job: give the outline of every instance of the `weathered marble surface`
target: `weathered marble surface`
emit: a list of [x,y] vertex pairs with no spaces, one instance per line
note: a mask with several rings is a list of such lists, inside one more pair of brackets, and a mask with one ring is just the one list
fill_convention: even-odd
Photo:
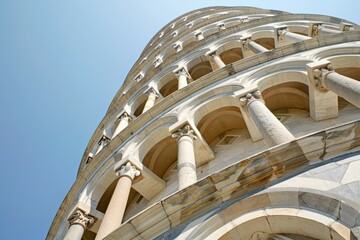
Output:
[[[355,173],[360,171],[360,160],[359,153],[360,141],[360,122],[354,122],[315,133],[292,142],[277,146],[234,164],[201,180],[194,184],[164,199],[160,202],[150,207],[128,221],[106,239],[117,239],[116,236],[130,236],[135,237],[133,229],[143,238],[153,238],[155,233],[164,232],[162,237],[169,236],[175,237],[184,234],[178,229],[182,229],[197,217],[210,212],[222,212],[216,217],[220,217],[219,224],[224,224],[239,215],[259,209],[277,206],[281,207],[286,206],[310,209],[331,217],[350,228],[360,225],[359,176]],[[319,187],[310,185],[320,183]]]

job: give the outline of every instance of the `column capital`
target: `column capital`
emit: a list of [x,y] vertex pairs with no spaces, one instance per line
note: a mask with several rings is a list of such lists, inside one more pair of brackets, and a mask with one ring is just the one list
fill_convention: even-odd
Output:
[[122,177],[127,177],[134,181],[135,177],[140,176],[140,171],[128,161],[123,165],[118,168],[115,169],[116,173],[117,176]]
[[70,226],[77,224],[83,226],[84,228],[85,229],[93,223],[94,223],[95,219],[87,213],[79,209],[77,209],[68,219]]
[[288,27],[286,26],[282,26],[274,28],[275,35],[278,40],[284,40],[284,34],[288,31]]
[[125,111],[123,112],[122,113],[118,115],[117,119],[122,120],[126,118],[128,118],[129,121],[133,120],[131,119],[133,118],[129,115],[131,114],[129,114]]
[[188,136],[192,138],[194,140],[198,139],[197,138],[195,134],[194,135],[194,131],[195,130],[191,129],[190,125],[186,124],[183,128],[179,128],[176,132],[172,134],[172,138],[176,138],[174,139],[178,140],[182,137],[184,136]]
[[104,133],[98,142],[98,145],[100,145],[104,143],[105,144],[107,144],[110,140],[109,136],[108,138]]
[[342,31],[350,31],[354,30],[354,26],[352,24],[344,22],[342,22],[339,27],[339,30]]
[[152,94],[155,95],[156,98],[160,96],[159,95],[157,91],[152,87],[150,88],[146,91],[147,96],[148,95]]
[[320,29],[323,28],[322,23],[316,22],[310,22],[309,25],[308,36],[310,37],[314,37],[319,36]]
[[190,78],[190,76],[186,70],[185,68],[181,68],[181,69],[174,71],[174,73],[178,79],[180,76],[186,76],[184,77]]
[[252,41],[251,37],[253,36],[247,35],[249,36],[244,36],[240,38],[242,46],[244,50],[249,50],[249,45],[250,41]]
[[261,92],[257,90],[256,91],[249,93],[248,93],[243,97],[240,98],[240,102],[242,106],[247,106],[252,102],[258,100],[256,101],[260,101],[265,102],[262,99]]
[[315,88],[316,89],[321,92],[327,92],[328,90],[325,85],[324,82],[326,75],[332,72],[334,72],[333,68],[331,65],[330,61],[324,60],[322,61],[316,62],[308,64],[307,63],[307,68],[309,79],[312,84]]
[[219,56],[217,52],[217,50],[212,50],[214,51],[209,52],[207,55],[211,57]]

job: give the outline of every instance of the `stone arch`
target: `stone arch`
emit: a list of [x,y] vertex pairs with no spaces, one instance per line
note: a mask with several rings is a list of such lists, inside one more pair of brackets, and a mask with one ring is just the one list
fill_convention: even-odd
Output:
[[144,158],[148,153],[155,145],[171,135],[169,131],[169,127],[175,123],[178,119],[176,116],[172,115],[171,116],[167,116],[162,118],[161,121],[155,121],[154,123],[147,127],[148,128],[141,133],[147,136],[146,137],[141,135],[139,135],[140,138],[145,140],[136,146],[137,151],[136,152],[137,157],[135,157],[138,161],[142,162]]
[[[238,200],[206,217],[202,221],[189,235],[189,239],[247,239],[251,240],[266,239],[275,234],[289,234],[304,235],[313,239],[337,239],[342,240],[349,239],[350,235],[350,228],[354,227],[350,223],[355,222],[359,215],[359,212],[342,201],[322,194],[300,191],[273,191],[270,194],[266,192]],[[349,219],[344,215],[339,214],[342,208],[354,213]]]
[[190,75],[193,80],[196,80],[201,77],[213,71],[211,65],[210,61],[208,56],[200,56],[188,62],[186,68],[187,68]]
[[252,33],[252,38],[251,38],[253,41],[270,50],[275,48],[275,43],[274,34],[273,30],[266,30],[265,29]]
[[182,40],[182,47],[183,49],[190,46],[191,45],[197,42],[197,39],[195,35],[192,34],[188,36],[183,39]]
[[168,72],[168,74],[167,74],[160,79],[157,83],[157,87],[159,90],[160,94],[164,97],[165,97],[176,91],[178,88],[178,81],[176,75],[172,72]]
[[238,40],[232,40],[234,41],[229,41],[225,43],[219,47],[218,48],[217,52],[222,60],[226,65],[240,60],[244,58],[242,50],[241,42]]
[[140,116],[141,115],[145,105],[147,99],[147,95],[144,93],[143,93],[139,96],[138,96],[131,106],[131,113],[136,117]]

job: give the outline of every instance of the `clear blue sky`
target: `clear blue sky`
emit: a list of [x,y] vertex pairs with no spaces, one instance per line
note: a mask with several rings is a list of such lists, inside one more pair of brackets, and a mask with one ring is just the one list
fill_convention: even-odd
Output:
[[288,0],[206,1],[202,0],[182,1],[162,0],[145,1],[134,1],[111,0],[104,1],[84,0],[73,1],[67,0],[0,0],[0,107],[1,111],[0,126],[0,155],[2,171],[0,175],[1,197],[0,239],[44,239],[59,206],[75,179],[79,163],[88,142],[129,70],[151,37],[167,23],[178,16],[192,10],[203,7],[225,5],[239,5],[281,10],[297,13],[315,13],[334,16],[360,23],[360,1],[356,0],[333,1],[311,0],[292,1]]

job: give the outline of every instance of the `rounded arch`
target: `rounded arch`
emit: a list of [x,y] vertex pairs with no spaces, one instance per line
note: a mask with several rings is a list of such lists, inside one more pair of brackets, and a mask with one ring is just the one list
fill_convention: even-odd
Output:
[[270,50],[275,48],[275,43],[274,34],[273,30],[263,30],[259,31],[252,33],[252,39],[253,41]]
[[176,76],[173,72],[169,72],[169,73],[162,77],[157,83],[157,87],[159,90],[160,94],[164,97],[165,97],[176,91],[178,88],[178,81]]
[[170,136],[172,135],[169,131],[169,127],[178,121],[177,117],[173,115],[162,117],[161,121],[156,121],[145,129],[143,133],[147,137],[141,136],[138,137],[142,137],[143,141],[136,146],[137,152],[136,150],[137,155],[136,157],[141,163],[145,157],[148,153],[154,146]]
[[240,40],[231,40],[233,41],[229,41],[223,44],[219,47],[218,48],[217,52],[222,60],[226,65],[240,60],[244,58],[243,55],[242,48]]
[[[284,236],[305,236],[311,239],[335,239],[342,240],[349,239],[350,233],[350,222],[355,222],[359,215],[358,211],[340,200],[323,194],[300,191],[275,191],[268,193],[266,192],[238,200],[202,220],[202,223],[192,230],[189,235],[189,239],[247,239],[251,240],[266,239],[276,234],[280,234]],[[348,219],[339,216],[339,212],[330,210],[337,206],[341,206],[355,213]],[[320,209],[318,202],[322,202]]]
[[188,62],[186,68],[187,68],[190,75],[193,80],[196,80],[201,77],[213,71],[210,61],[208,56],[202,56],[195,58]]

